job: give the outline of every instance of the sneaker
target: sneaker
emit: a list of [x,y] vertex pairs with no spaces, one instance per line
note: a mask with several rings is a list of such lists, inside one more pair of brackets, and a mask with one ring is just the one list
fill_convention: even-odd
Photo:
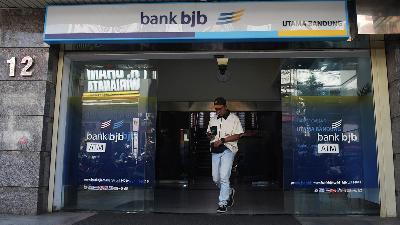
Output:
[[231,193],[227,202],[227,206],[230,207],[232,207],[234,203],[234,200],[235,190],[233,187],[231,190]]
[[227,207],[224,205],[220,205],[217,210],[218,213],[223,213],[227,212]]

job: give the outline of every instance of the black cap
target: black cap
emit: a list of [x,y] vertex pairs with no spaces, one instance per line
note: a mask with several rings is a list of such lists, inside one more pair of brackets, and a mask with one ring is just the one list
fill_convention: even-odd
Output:
[[217,97],[214,101],[214,105],[226,105],[226,99],[222,97]]

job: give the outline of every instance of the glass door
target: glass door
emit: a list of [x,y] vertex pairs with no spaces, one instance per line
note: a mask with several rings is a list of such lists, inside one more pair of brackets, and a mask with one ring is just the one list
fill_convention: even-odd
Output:
[[62,203],[64,209],[93,210],[142,211],[148,209],[153,200],[152,189],[154,181],[154,157],[156,138],[156,89],[157,73],[148,61],[79,61],[71,62],[68,83],[63,86],[67,101],[62,104],[65,112],[65,139],[63,148]]

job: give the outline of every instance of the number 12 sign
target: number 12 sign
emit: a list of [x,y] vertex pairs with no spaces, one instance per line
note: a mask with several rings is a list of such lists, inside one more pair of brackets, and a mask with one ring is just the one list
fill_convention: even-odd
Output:
[[[22,69],[20,73],[21,76],[32,76],[32,70],[30,70],[34,62],[31,56],[26,56],[21,60],[21,64],[27,64]],[[17,58],[13,57],[6,61],[9,65],[9,76],[11,77],[15,77],[15,73],[16,59]]]

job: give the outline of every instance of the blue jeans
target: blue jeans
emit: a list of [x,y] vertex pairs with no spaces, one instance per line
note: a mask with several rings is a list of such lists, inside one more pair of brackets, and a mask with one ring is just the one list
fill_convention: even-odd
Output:
[[232,166],[235,154],[235,153],[228,149],[221,153],[212,153],[212,174],[213,180],[220,189],[219,200],[219,205],[227,205],[227,201],[231,192],[230,184],[230,180],[229,180],[231,173]]

